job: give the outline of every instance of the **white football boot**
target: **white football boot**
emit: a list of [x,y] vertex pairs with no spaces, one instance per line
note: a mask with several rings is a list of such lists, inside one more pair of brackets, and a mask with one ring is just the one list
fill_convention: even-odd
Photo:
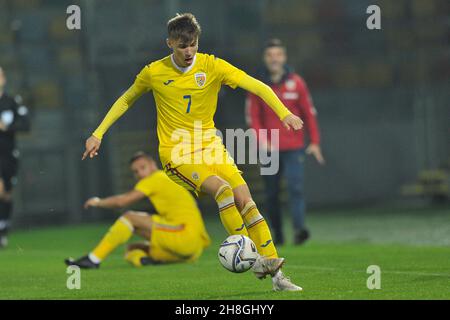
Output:
[[304,290],[300,287],[292,283],[290,279],[287,277],[279,270],[276,274],[276,275],[272,277],[273,289],[275,291],[301,291]]
[[258,256],[252,268],[253,271],[255,275],[258,279],[263,279],[268,275],[274,276],[284,263],[284,258],[266,258],[262,256]]

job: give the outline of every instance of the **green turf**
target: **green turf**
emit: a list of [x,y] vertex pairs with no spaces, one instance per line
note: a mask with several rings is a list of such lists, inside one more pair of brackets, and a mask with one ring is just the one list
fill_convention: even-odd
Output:
[[[293,280],[304,288],[303,293],[286,293],[272,292],[270,280],[259,281],[249,272],[242,274],[233,274],[222,268],[216,257],[217,245],[225,236],[219,223],[207,220],[207,227],[215,241],[197,263],[149,267],[138,269],[131,267],[122,258],[123,248],[118,249],[98,270],[81,271],[81,290],[70,290],[66,288],[67,273],[62,260],[68,256],[78,256],[87,252],[107,229],[106,224],[51,228],[31,231],[18,231],[12,234],[9,248],[0,252],[0,299],[7,299],[450,299],[450,249],[447,245],[450,237],[450,210],[395,211],[383,209],[375,209],[363,212],[357,210],[329,213],[311,213],[308,221],[315,237],[303,247],[296,247],[289,244],[279,248],[279,253],[288,259],[284,270]],[[378,265],[381,269],[381,290],[369,290],[366,286],[367,276],[366,270],[369,265]]]

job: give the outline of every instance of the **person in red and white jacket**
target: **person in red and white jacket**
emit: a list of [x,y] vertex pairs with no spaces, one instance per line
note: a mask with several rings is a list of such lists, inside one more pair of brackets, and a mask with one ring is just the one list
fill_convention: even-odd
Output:
[[[284,128],[277,116],[260,98],[252,94],[247,95],[246,108],[246,117],[248,125],[259,133],[261,129],[268,129],[267,136],[257,134],[259,146],[274,152],[279,152],[280,168],[277,174],[263,176],[265,181],[266,205],[274,235],[274,241],[278,244],[284,244],[284,239],[282,228],[282,222],[279,202],[280,182],[283,175],[286,179],[289,196],[289,205],[293,219],[295,232],[294,243],[301,244],[309,238],[309,232],[305,225],[305,202],[303,189],[305,153],[313,155],[319,164],[325,163],[320,146],[320,136],[316,110],[314,106],[307,86],[302,77],[294,72],[286,65],[287,57],[286,48],[278,38],[267,41],[263,55],[265,67],[260,79],[272,88],[284,105],[294,114],[300,117],[304,122],[304,130],[295,131]],[[270,129],[279,129],[279,141],[271,141]],[[305,130],[309,138],[309,144],[305,149]]]

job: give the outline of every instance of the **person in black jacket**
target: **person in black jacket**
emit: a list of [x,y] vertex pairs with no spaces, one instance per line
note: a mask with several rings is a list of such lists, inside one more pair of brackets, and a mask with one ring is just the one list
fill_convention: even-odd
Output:
[[7,234],[9,229],[12,209],[12,190],[15,183],[18,166],[18,161],[19,153],[16,148],[15,137],[17,131],[25,131],[29,129],[28,109],[24,105],[19,105],[21,98],[17,97],[14,99],[5,93],[6,77],[2,68],[0,66],[0,248],[7,246]]

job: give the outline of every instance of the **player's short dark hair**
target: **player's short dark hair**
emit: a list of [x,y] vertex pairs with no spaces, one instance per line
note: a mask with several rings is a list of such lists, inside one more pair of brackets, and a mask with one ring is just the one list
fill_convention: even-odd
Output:
[[267,40],[264,46],[264,49],[267,49],[273,47],[279,47],[284,49],[286,48],[282,41],[280,39],[276,38],[272,38],[272,39]]
[[168,34],[169,38],[176,40],[181,39],[183,43],[190,43],[195,40],[199,37],[201,33],[201,29],[200,25],[193,14],[189,13],[177,14],[177,15],[169,20],[167,24]]
[[154,161],[153,157],[146,153],[147,152],[142,151],[138,151],[133,154],[134,155],[130,158],[129,162],[129,166],[137,160],[141,158],[145,158],[151,161]]

